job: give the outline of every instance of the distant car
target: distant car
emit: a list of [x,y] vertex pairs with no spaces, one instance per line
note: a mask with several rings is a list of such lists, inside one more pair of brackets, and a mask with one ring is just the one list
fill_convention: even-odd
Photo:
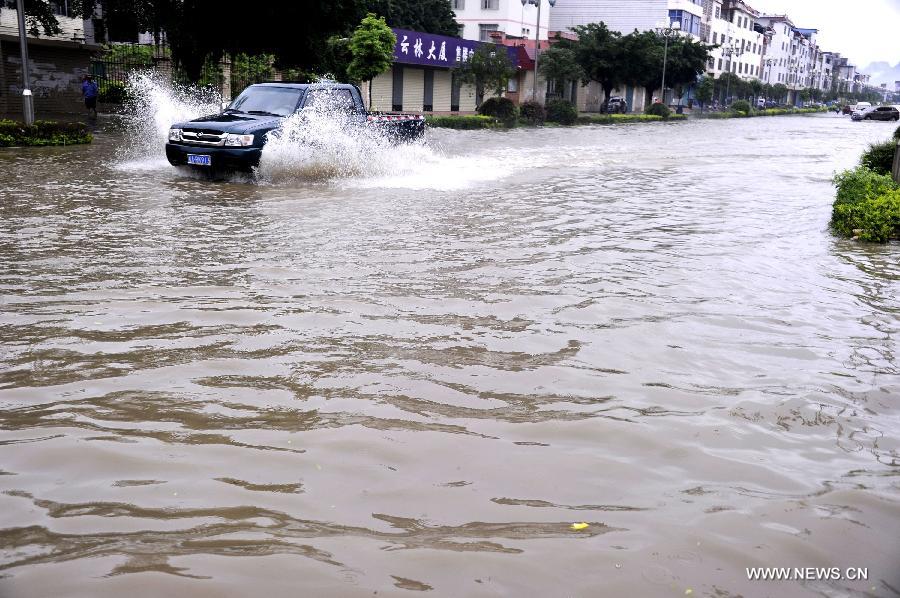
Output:
[[757,99],[757,109],[761,109],[766,107],[766,101],[765,99],[761,97]]
[[852,106],[852,111],[861,111],[865,109],[865,108],[869,108],[873,105],[869,102],[857,102],[856,104]]
[[855,111],[851,114],[851,119],[855,121],[872,120],[895,121],[900,120],[900,110],[893,106],[883,106],[871,107]]

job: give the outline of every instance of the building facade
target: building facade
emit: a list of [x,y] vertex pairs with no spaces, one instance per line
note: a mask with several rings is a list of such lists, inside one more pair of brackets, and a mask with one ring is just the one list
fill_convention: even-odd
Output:
[[550,16],[550,7],[547,0],[542,0],[541,13],[541,24],[537,23],[537,7],[532,4],[524,4],[519,0],[450,0],[460,27],[460,35],[463,39],[492,42],[491,33],[499,32],[509,37],[516,38],[534,39],[536,34],[540,40],[546,40]]
[[[82,111],[81,94],[81,78],[89,72],[91,54],[99,49],[95,34],[96,19],[73,18],[68,0],[59,0],[51,3],[62,32],[54,36],[27,36],[28,42],[30,82],[36,113],[69,113]],[[0,114],[20,115],[22,110],[22,66],[18,28],[18,15],[14,2],[0,0]]]

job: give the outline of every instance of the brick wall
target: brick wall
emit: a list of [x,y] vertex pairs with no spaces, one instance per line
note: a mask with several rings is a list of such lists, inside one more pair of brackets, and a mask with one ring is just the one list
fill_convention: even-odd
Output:
[[[81,77],[89,71],[91,53],[91,49],[77,46],[67,47],[29,43],[31,87],[34,97],[36,117],[40,119],[42,113],[80,113],[85,110],[81,96]],[[21,61],[18,42],[0,41],[0,112],[13,116],[20,115],[22,109],[21,96],[22,88]]]

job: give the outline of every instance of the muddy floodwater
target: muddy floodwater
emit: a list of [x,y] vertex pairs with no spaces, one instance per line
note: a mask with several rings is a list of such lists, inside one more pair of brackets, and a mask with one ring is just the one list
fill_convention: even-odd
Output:
[[[853,166],[869,141],[888,139],[895,125],[818,115],[704,122],[483,132],[430,131],[428,147],[355,150],[348,145],[282,155],[257,179],[208,180],[170,168],[154,144],[139,146],[113,119],[104,119],[93,146],[0,150],[0,597],[486,596],[898,596],[900,584],[900,244],[870,245],[836,238],[828,231],[834,171]],[[843,579],[748,580],[749,567],[838,567]]]

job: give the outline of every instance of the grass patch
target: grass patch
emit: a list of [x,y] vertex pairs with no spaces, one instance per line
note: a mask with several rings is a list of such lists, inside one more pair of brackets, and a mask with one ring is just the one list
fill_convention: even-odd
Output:
[[0,120],[0,147],[27,146],[40,146],[86,144],[92,141],[92,136],[83,123],[71,123],[51,121],[35,121],[33,125],[27,126],[20,122],[9,120]]
[[831,227],[837,234],[865,241],[884,243],[893,238],[900,238],[900,185],[895,184],[891,177],[862,166],[852,170],[843,171],[834,177],[834,183],[837,188],[837,194],[833,206]]

